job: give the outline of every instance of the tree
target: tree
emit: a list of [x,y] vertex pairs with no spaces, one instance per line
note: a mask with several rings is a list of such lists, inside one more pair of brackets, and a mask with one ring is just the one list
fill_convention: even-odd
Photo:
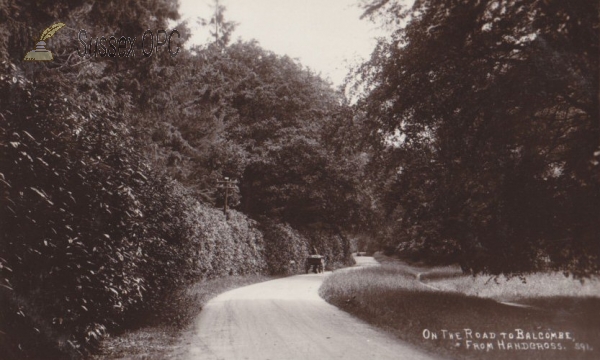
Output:
[[[596,225],[600,217],[598,86],[598,3],[582,1],[571,2],[526,0],[488,1],[417,0],[409,11],[402,10],[397,1],[367,2],[365,15],[379,17],[397,27],[388,40],[382,40],[360,72],[361,84],[370,90],[359,105],[368,115],[371,138],[379,148],[378,175],[390,179],[382,200],[402,242],[392,242],[395,249],[414,249],[427,256],[446,254],[472,272],[503,273],[520,273],[542,268],[552,268],[583,277],[600,271],[599,231]],[[376,15],[387,10],[387,15]]]
[[166,92],[176,94],[171,101],[153,100],[161,106],[161,116],[150,114],[143,118],[153,124],[145,127],[151,129],[151,134],[146,134],[148,142],[156,146],[158,160],[171,170],[173,176],[189,187],[195,189],[197,196],[207,203],[221,205],[220,194],[216,185],[224,176],[237,179],[241,190],[238,208],[252,216],[266,216],[299,226],[317,223],[326,224],[331,220],[340,225],[347,221],[348,213],[359,213],[357,206],[351,205],[359,180],[355,175],[362,170],[361,154],[357,151],[346,151],[346,139],[358,130],[351,127],[353,114],[340,95],[331,89],[330,85],[288,57],[282,57],[261,48],[254,42],[239,42],[222,48],[211,46],[195,49],[195,54],[180,60],[177,72]]
[[202,26],[209,26],[215,30],[210,30],[211,36],[214,37],[214,43],[220,47],[227,46],[231,40],[231,36],[238,24],[232,21],[226,21],[224,14],[226,10],[226,7],[220,4],[218,0],[214,0],[213,9],[213,16],[208,20],[202,18],[198,18],[198,23]]

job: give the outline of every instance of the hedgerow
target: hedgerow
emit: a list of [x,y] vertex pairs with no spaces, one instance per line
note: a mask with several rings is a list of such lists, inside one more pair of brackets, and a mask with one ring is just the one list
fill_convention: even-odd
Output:
[[196,261],[197,265],[196,270],[199,276],[203,278],[213,278],[221,276],[257,274],[267,273],[267,264],[264,257],[264,247],[262,234],[257,227],[257,223],[238,212],[233,210],[229,211],[228,221],[222,211],[198,203],[189,214],[192,218],[194,231],[193,238],[199,244]]
[[68,101],[68,90],[60,97],[53,91],[51,82],[45,82],[43,76],[34,86],[16,72],[0,81],[0,148],[3,155],[0,161],[0,183],[2,194],[0,240],[0,278],[2,286],[2,319],[0,327],[11,354],[49,342],[76,355],[93,347],[106,331],[122,324],[126,314],[163,295],[192,275],[193,266],[188,260],[192,257],[195,238],[187,235],[193,230],[185,220],[185,193],[168,179],[147,167],[119,116],[107,110],[94,117],[87,116],[85,107]]
[[16,73],[0,80],[0,188],[2,196],[0,211],[0,349],[9,358],[79,356],[93,349],[108,332],[121,329],[133,319],[151,311],[157,311],[166,295],[195,279],[245,274],[300,272],[310,244],[318,244],[319,250],[339,264],[347,254],[346,240],[321,234],[308,238],[286,224],[265,221],[263,225],[234,210],[230,210],[228,220],[221,211],[197,202],[182,185],[149,167],[119,115],[107,110],[92,117],[86,115],[86,107],[68,101],[69,91],[60,97],[50,88],[54,85],[41,78],[35,86]]
[[278,223],[265,218],[261,220],[261,229],[263,233],[265,241],[265,257],[269,267],[270,274],[292,274],[304,271],[304,261],[309,251],[308,239],[304,237],[296,230],[287,224]]

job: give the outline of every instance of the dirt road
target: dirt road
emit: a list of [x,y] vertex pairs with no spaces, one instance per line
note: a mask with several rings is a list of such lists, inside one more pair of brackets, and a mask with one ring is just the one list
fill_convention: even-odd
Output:
[[[316,359],[320,360],[341,359],[348,360],[363,359],[428,359],[432,357],[374,328],[327,303],[318,296],[318,288],[328,273],[300,275],[261,283],[237,289],[223,294],[210,301],[202,311],[196,323],[194,332],[186,340],[188,344],[183,358],[191,360],[214,359],[268,359],[273,360]],[[356,259],[363,265],[374,264],[372,258],[362,257]]]

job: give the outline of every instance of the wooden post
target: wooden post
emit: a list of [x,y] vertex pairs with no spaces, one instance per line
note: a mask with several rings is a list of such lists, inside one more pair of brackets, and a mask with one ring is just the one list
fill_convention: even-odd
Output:
[[225,198],[223,211],[225,215],[227,220],[229,220],[228,211],[228,204],[229,190],[234,189],[232,185],[236,182],[234,182],[230,179],[228,177],[224,177],[224,181],[218,181],[218,183],[223,184],[224,184],[225,192]]

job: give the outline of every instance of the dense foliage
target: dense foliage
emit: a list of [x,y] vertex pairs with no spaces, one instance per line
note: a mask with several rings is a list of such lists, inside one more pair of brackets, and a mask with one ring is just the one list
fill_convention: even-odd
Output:
[[357,131],[344,128],[353,118],[348,106],[344,104],[342,95],[333,91],[326,82],[288,57],[282,57],[261,48],[255,43],[238,42],[227,47],[221,47],[215,44],[194,49],[195,55],[179,58],[177,72],[170,77],[173,81],[166,91],[171,101],[162,100],[164,94],[151,102],[160,109],[140,120],[146,133],[141,135],[149,142],[156,162],[171,170],[171,175],[197,191],[197,196],[205,202],[220,206],[224,200],[216,182],[226,176],[238,180],[239,194],[234,194],[232,205],[252,217],[267,216],[301,227],[320,222],[340,226],[348,223],[349,218],[360,222],[362,204],[367,202],[359,189],[364,162],[359,151],[349,150],[345,142],[346,130]]
[[[118,2],[117,1],[7,1],[0,5],[0,10],[0,86],[0,353],[7,358],[79,357],[95,347],[106,333],[122,329],[146,314],[157,311],[167,296],[194,279],[258,273],[295,273],[303,270],[302,263],[310,247],[329,256],[336,267],[350,261],[345,216],[356,216],[353,175],[362,170],[341,154],[339,136],[327,133],[336,149],[322,140],[333,124],[340,124],[351,118],[347,108],[329,85],[296,62],[261,49],[256,43],[227,44],[233,25],[222,23],[213,44],[188,50],[182,47],[175,58],[164,52],[133,59],[83,58],[77,54],[77,29],[85,29],[90,36],[112,35],[141,36],[146,29],[166,29],[168,21],[177,18],[176,5],[169,1]],[[60,20],[67,25],[48,42],[56,60],[46,63],[26,63],[21,60],[25,52],[35,47],[36,32]],[[223,193],[216,183],[225,176],[234,177],[239,185],[229,199],[232,209],[227,217],[222,213]],[[189,31],[180,23],[181,47]],[[214,22],[223,22],[222,7]],[[284,267],[294,260],[296,268]]]
[[222,276],[255,274],[266,273],[268,262],[265,258],[265,247],[262,233],[257,228],[256,223],[237,211],[230,211],[228,221],[225,221],[225,216],[222,211],[209,207],[198,205],[189,215],[191,221],[195,222],[197,241],[200,245],[197,249],[198,253],[196,270],[202,278],[212,278]]
[[[117,324],[125,311],[138,306],[143,300],[166,292],[183,281],[192,268],[185,262],[194,246],[185,223],[184,193],[166,178],[148,168],[139,153],[134,152],[135,145],[122,121],[111,111],[104,112],[68,101],[73,95],[51,70],[38,76],[34,85],[16,72],[3,79],[1,91],[2,122],[0,126],[2,137],[0,144],[3,156],[0,166],[3,193],[1,258],[4,289],[23,297],[15,304],[26,318],[31,309],[44,315],[34,321],[45,327],[53,326],[52,332],[78,335],[68,342],[74,348],[101,336],[107,327]],[[12,334],[15,323],[2,321],[3,333]],[[10,303],[17,300],[9,294],[2,299]]]
[[388,219],[380,231],[380,240],[392,251],[408,252],[427,258],[459,262],[468,271],[493,273],[520,273],[548,267],[581,276],[600,272],[600,167],[598,83],[599,41],[598,2],[518,0],[495,1],[447,0],[417,0],[410,9],[404,9],[398,1],[369,1],[365,6],[365,15],[379,19],[394,29],[390,37],[381,41],[358,75],[360,85],[369,91],[359,105],[367,115],[371,137],[378,156],[371,162],[384,189],[381,195],[381,211]]
[[[471,272],[518,274],[546,267],[585,277],[600,271],[600,167],[598,86],[598,3],[584,1],[505,0],[501,1],[418,0],[408,10],[395,0],[365,1],[365,15],[383,21],[393,33],[380,41],[371,58],[356,74],[357,88],[365,91],[353,107],[341,92],[294,60],[263,49],[255,42],[229,43],[235,23],[225,21],[224,8],[216,3],[214,16],[205,22],[213,30],[213,43],[186,49],[182,43],[190,36],[185,24],[178,24],[180,53],[174,58],[165,51],[132,59],[80,58],[75,47],[78,29],[86,29],[91,36],[112,35],[141,36],[146,29],[163,29],[178,16],[175,3],[168,0],[132,2],[78,0],[60,1],[5,1],[0,4],[0,115],[0,351],[11,359],[50,353],[51,349],[76,356],[93,348],[106,332],[122,328],[134,318],[156,310],[167,294],[195,279],[258,273],[289,274],[303,271],[304,257],[312,251],[328,256],[330,268],[350,263],[350,236],[360,234],[360,247],[375,248],[365,240],[371,231],[386,249],[444,262],[456,261]],[[48,42],[56,60],[46,63],[24,63],[23,53],[35,47],[36,32],[60,20],[67,25]],[[223,177],[234,178],[228,198],[229,214],[223,214]]]
[[292,274],[304,271],[304,261],[307,255],[310,251],[308,240],[297,231],[288,225],[262,219],[261,224],[261,230],[264,235],[266,251],[266,257],[270,272],[274,274]]

